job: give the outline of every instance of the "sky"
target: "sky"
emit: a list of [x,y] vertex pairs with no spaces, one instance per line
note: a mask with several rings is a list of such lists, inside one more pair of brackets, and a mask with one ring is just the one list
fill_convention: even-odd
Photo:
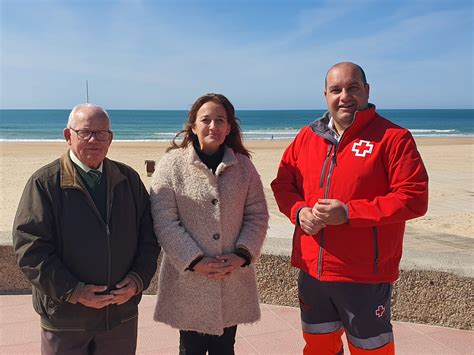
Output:
[[380,108],[474,108],[473,59],[474,6],[472,0],[351,0],[232,0],[155,0],[0,0],[1,23],[0,108],[69,108],[86,101],[86,79],[89,86],[89,101],[110,109],[188,109],[199,96],[209,92],[221,93],[228,97],[237,109],[325,109],[324,76],[331,65],[343,61],[352,61],[364,67],[370,87],[370,101]]

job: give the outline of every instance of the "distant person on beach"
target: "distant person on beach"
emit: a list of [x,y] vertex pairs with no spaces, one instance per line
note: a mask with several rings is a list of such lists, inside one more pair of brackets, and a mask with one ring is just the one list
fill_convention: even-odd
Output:
[[303,333],[306,344],[303,354],[343,354],[341,337],[345,330],[351,354],[394,354],[394,343],[392,330],[390,306],[393,283],[398,278],[405,221],[424,215],[427,211],[428,193],[428,175],[410,132],[379,116],[374,105],[368,103],[369,85],[361,67],[345,61],[332,66],[326,74],[324,94],[329,112],[301,130],[283,155],[276,178],[271,185],[280,210],[295,224],[291,263],[300,270],[298,284]]
[[34,308],[41,317],[41,354],[134,354],[136,349],[138,306],[143,290],[147,288],[156,270],[156,264],[160,249],[154,233],[148,194],[137,173],[124,164],[105,158],[113,137],[107,112],[100,107],[90,104],[77,105],[71,112],[63,135],[71,148],[63,156],[35,172],[26,184],[14,221],[13,232],[13,244],[19,266],[32,284]]
[[184,129],[177,134],[166,154],[160,161],[151,181],[151,200],[155,231],[164,252],[160,273],[155,319],[180,330],[179,354],[233,354],[237,324],[256,322],[260,317],[260,311],[254,267],[261,249],[268,225],[268,211],[260,177],[251,161],[249,152],[242,143],[240,130],[233,106],[227,98],[219,94],[205,94],[192,105]]

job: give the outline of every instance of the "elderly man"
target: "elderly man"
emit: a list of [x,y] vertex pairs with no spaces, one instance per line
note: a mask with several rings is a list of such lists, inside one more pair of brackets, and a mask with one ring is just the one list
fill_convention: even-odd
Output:
[[123,164],[105,158],[113,137],[107,112],[100,107],[90,104],[75,106],[70,115],[63,135],[71,148],[63,156],[35,172],[28,181],[20,201],[13,228],[13,242],[18,264],[32,284],[34,308],[41,317],[41,349],[43,354],[134,354],[136,350],[138,306],[143,289],[147,288],[156,270],[156,264],[160,249],[154,234],[150,210],[149,196],[138,175],[133,169]]
[[428,190],[428,176],[410,132],[398,126],[377,114],[374,105],[368,103],[369,90],[364,71],[356,64],[344,62],[334,65],[327,73],[324,93],[329,112],[302,129],[283,155],[276,179],[271,184],[279,209],[296,225],[293,240],[292,265],[300,269],[298,284],[303,333],[306,344],[303,354],[342,354],[341,335],[345,330],[351,354],[394,354],[394,345],[390,314],[390,300],[393,282],[399,277],[399,264],[402,253],[402,242],[406,220],[422,216],[427,210]]

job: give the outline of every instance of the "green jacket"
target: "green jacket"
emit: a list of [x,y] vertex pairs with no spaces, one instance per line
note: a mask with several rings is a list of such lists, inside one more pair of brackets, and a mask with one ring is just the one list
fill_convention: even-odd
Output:
[[[65,155],[35,172],[27,183],[20,201],[13,228],[13,244],[19,266],[33,286],[33,307],[41,317],[42,328],[52,331],[95,331],[108,330],[136,316],[142,290],[147,288],[156,270],[157,259],[160,249],[155,236],[150,211],[149,196],[138,174],[130,167],[106,158],[103,165],[107,184],[107,224],[102,218],[67,153]],[[74,301],[74,292],[84,284],[106,285],[111,289],[128,274],[137,282],[140,292],[123,305],[110,305],[101,309],[92,309]]]

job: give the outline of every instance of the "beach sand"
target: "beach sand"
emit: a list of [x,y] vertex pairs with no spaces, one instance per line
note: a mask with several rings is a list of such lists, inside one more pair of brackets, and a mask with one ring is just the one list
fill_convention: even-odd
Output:
[[[430,179],[430,195],[429,210],[426,216],[409,222],[408,225],[421,232],[440,232],[474,238],[474,138],[423,138],[416,141],[426,165]],[[17,205],[26,181],[34,171],[58,157],[65,152],[68,146],[65,142],[44,143],[36,142],[0,142],[0,175],[1,183],[0,224],[0,243],[5,244],[11,243],[10,232]],[[270,184],[275,176],[281,156],[289,141],[249,141],[245,144],[252,152],[254,164],[261,175],[270,208],[271,220],[282,222],[285,217],[279,213],[270,189]],[[148,189],[150,179],[146,174],[144,162],[146,159],[158,161],[165,152],[168,142],[113,142],[108,155],[111,159],[118,160],[136,168]]]

